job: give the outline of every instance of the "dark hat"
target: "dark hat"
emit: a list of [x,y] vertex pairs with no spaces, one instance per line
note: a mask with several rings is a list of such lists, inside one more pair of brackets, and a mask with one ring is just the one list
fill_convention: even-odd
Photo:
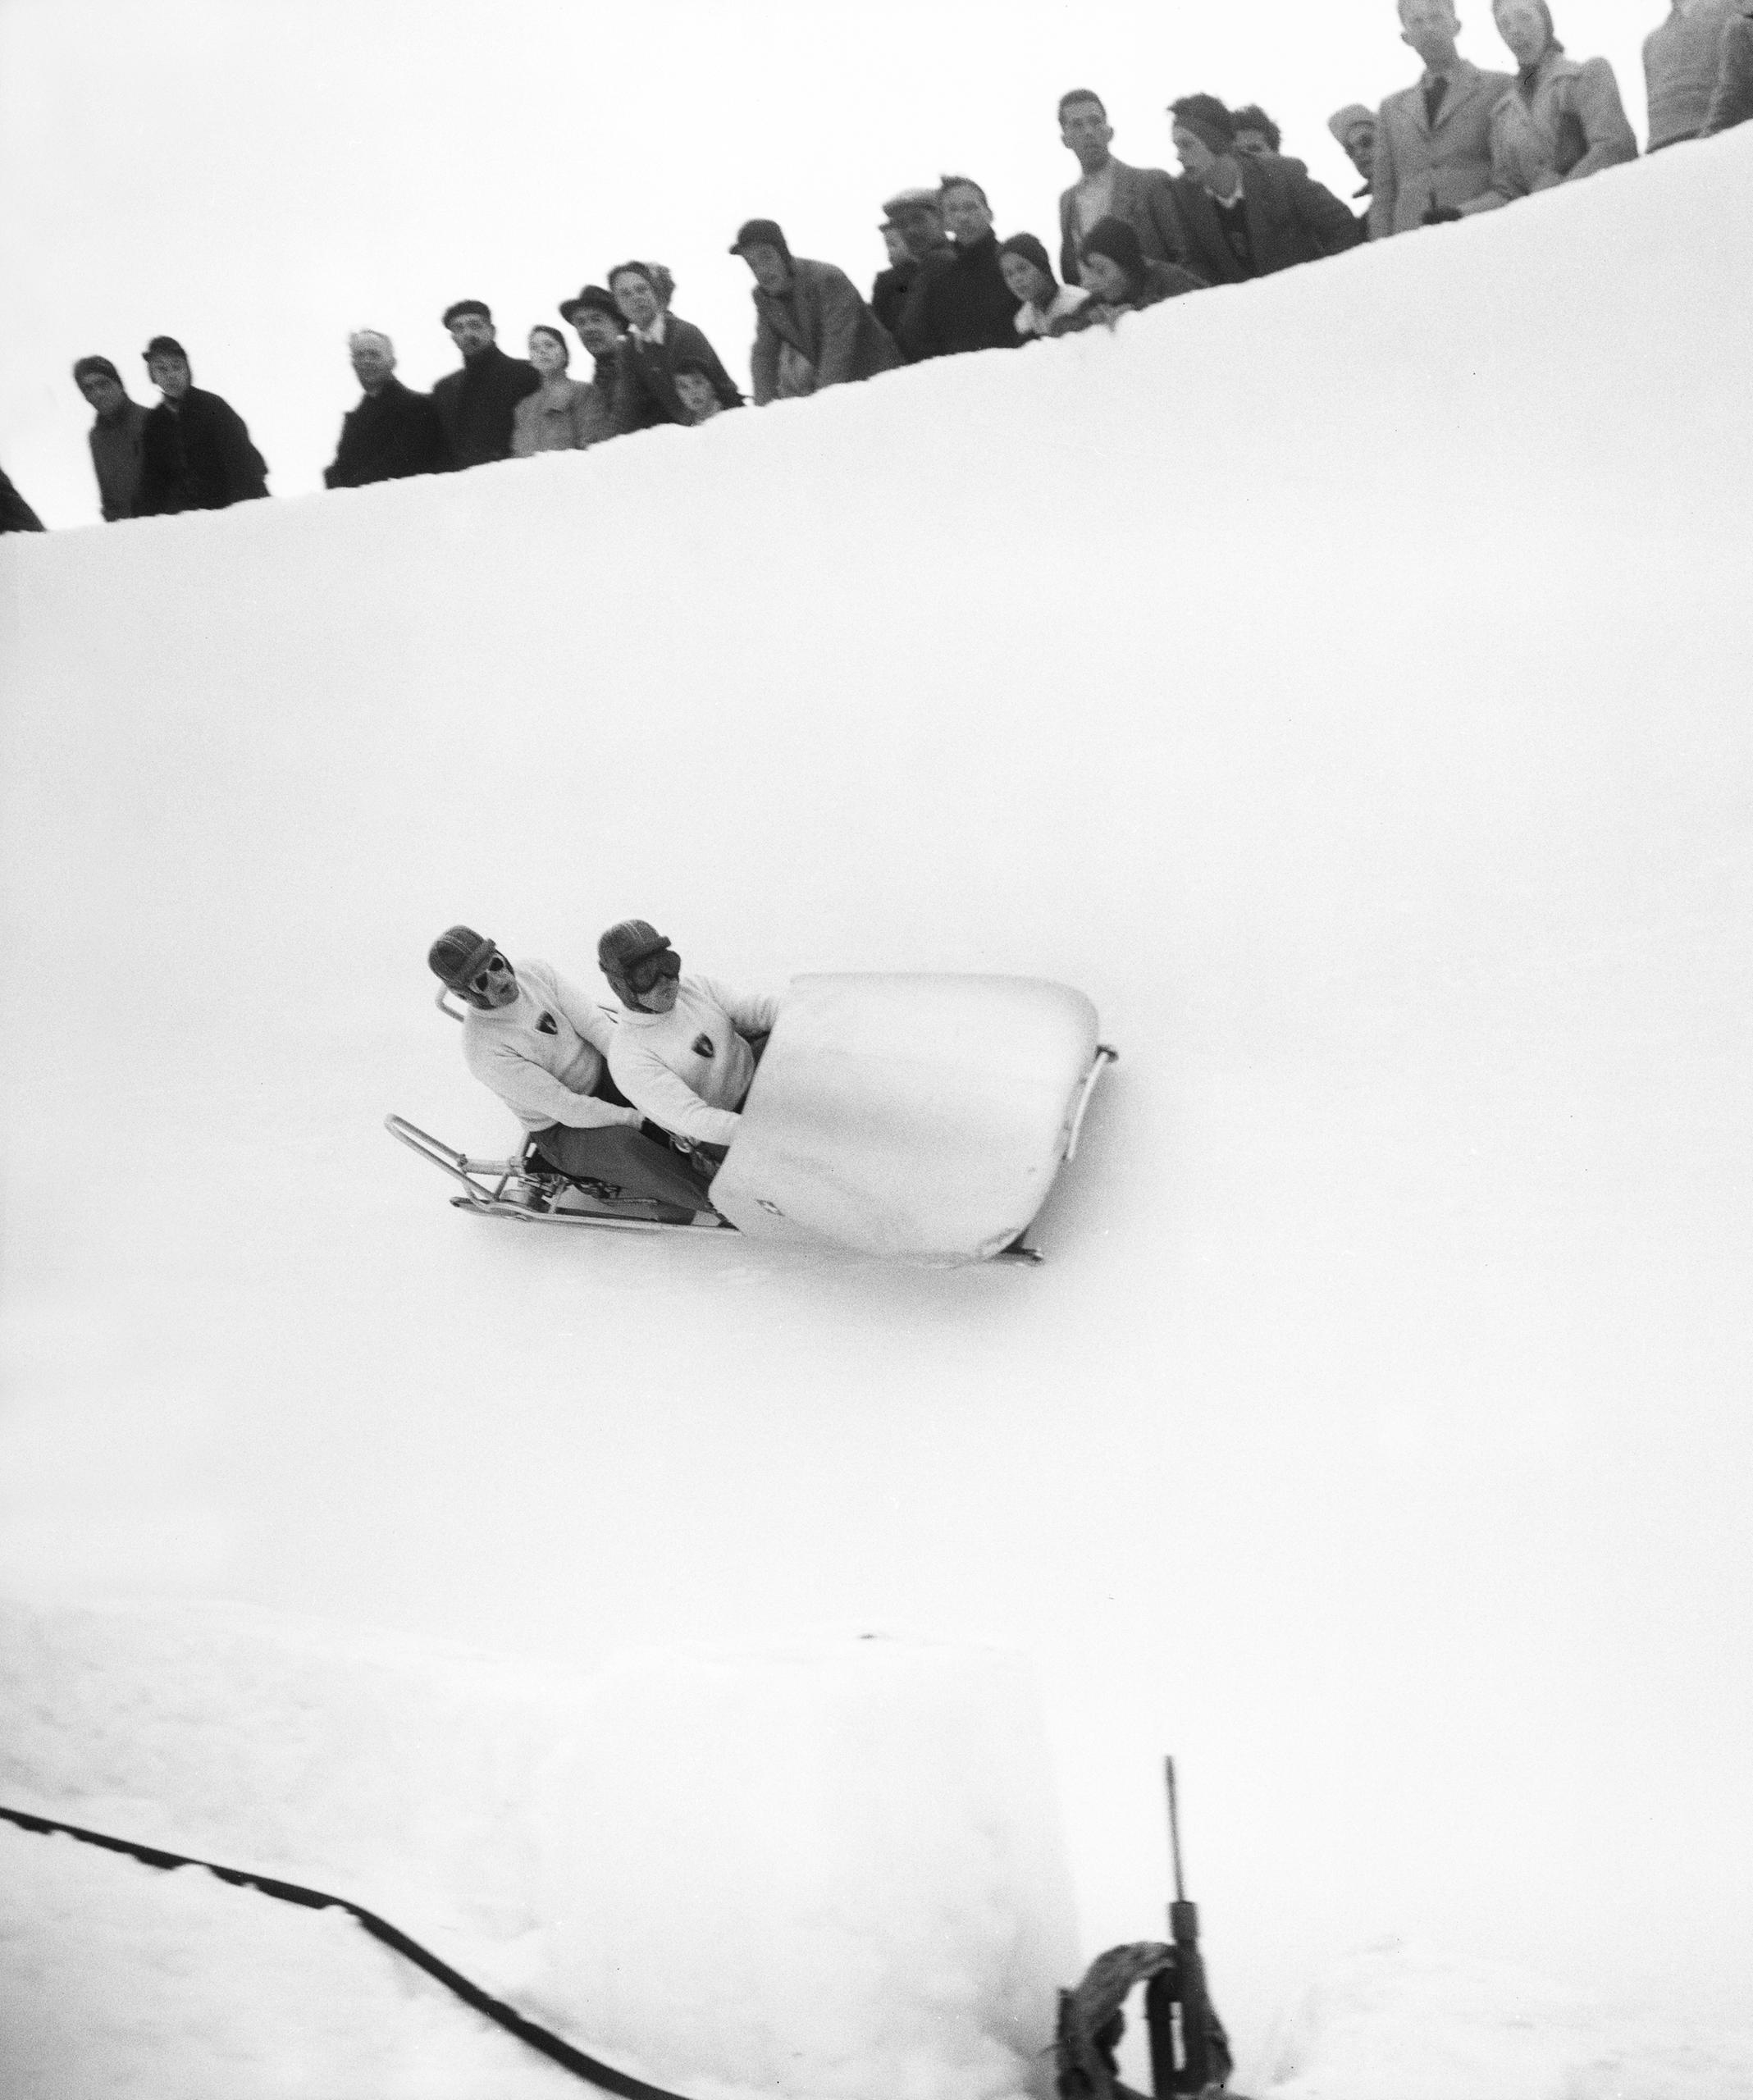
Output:
[[1083,237],[1081,254],[1100,253],[1121,267],[1134,290],[1142,289],[1144,276],[1144,261],[1139,235],[1130,223],[1114,216],[1102,219]]
[[116,367],[106,357],[94,354],[80,358],[72,366],[72,375],[77,385],[88,377],[94,376],[104,376],[120,385],[123,383]]
[[1057,281],[1045,246],[1037,236],[1026,231],[1011,235],[998,244],[997,253],[1001,258],[1007,253],[1019,255],[1044,275],[1049,283],[1057,289]]
[[452,926],[433,943],[428,952],[428,966],[450,989],[460,991],[495,952],[496,944],[466,925]]
[[789,259],[789,250],[782,229],[777,222],[769,219],[751,219],[743,222],[728,252],[733,254],[742,254],[751,246],[760,244],[774,248]]
[[668,938],[658,933],[649,922],[637,920],[618,922],[602,934],[598,943],[598,966],[610,979],[620,976],[639,962],[660,953],[672,946]]
[[625,323],[611,292],[603,286],[587,283],[575,297],[562,302],[558,309],[563,319],[575,325],[577,316],[582,311],[590,310],[602,313],[614,321],[618,328],[624,327]]
[[491,324],[492,320],[491,308],[485,302],[477,299],[464,299],[453,303],[444,313],[441,325],[448,329],[457,318],[469,314],[477,315]]
[[1226,106],[1217,97],[1202,93],[1184,97],[1169,105],[1169,112],[1178,124],[1200,139],[1213,153],[1226,153],[1235,145],[1235,121]]
[[180,342],[167,335],[160,335],[151,338],[143,354],[144,361],[148,362],[155,357],[162,356],[175,357],[186,364],[189,362],[187,352]]

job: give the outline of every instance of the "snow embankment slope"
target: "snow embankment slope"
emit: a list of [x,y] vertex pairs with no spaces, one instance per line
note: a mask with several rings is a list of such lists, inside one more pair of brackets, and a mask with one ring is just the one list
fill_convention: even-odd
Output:
[[[1221,2002],[1244,2035],[1352,1935],[1404,1926],[1585,1978],[1726,2008],[1752,1960],[1745,1648],[1749,741],[1744,386],[1753,140],[1730,136],[1494,217],[1131,320],[1115,336],[908,372],[797,406],[463,477],[7,548],[7,1293],[19,1398],[5,1431],[7,1579],[228,1596],[561,1655],[823,1619],[922,1625],[1027,1646],[1047,1683],[1090,1947],[1159,1929],[1158,1749],[1198,1774],[1199,1872]],[[589,980],[596,931],[633,911],[733,981],[818,968],[993,969],[1060,977],[1090,993],[1123,1057],[1042,1226],[1047,1268],[930,1277],[670,1242],[600,1244],[472,1227],[376,1126],[390,1107],[472,1149],[509,1135],[431,1007],[424,947],[455,917]]]

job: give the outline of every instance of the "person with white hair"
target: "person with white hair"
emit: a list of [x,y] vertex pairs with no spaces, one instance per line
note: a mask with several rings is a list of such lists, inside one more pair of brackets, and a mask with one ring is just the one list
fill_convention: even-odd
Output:
[[1494,109],[1491,122],[1492,180],[1489,188],[1458,208],[1471,216],[1637,158],[1637,139],[1624,111],[1611,64],[1601,57],[1579,62],[1565,55],[1546,0],[1494,0],[1494,14],[1500,35],[1518,62],[1518,80]]
[[324,471],[325,485],[331,489],[362,486],[374,482],[444,471],[447,460],[444,436],[431,396],[410,390],[395,377],[395,354],[390,336],[377,330],[360,329],[347,339],[351,363],[363,390],[359,404],[345,417],[335,461]]

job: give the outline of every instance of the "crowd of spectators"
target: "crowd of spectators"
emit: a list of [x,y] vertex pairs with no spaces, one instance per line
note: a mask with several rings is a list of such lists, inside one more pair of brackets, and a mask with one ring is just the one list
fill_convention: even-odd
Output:
[[[1455,0],[1396,0],[1402,38],[1422,62],[1419,79],[1373,109],[1355,103],[1334,114],[1328,126],[1362,179],[1349,205],[1311,177],[1267,112],[1194,93],[1168,105],[1179,174],[1121,162],[1101,96],[1080,87],[1060,98],[1059,130],[1080,172],[1060,198],[1057,264],[1034,231],[998,239],[987,192],[971,175],[953,174],[888,198],[879,228],[888,258],[866,298],[835,263],[794,255],[777,221],[748,219],[729,246],[753,277],[752,393],[757,407],[937,358],[1016,346],[1116,321],[1126,313],[1493,209],[1637,158],[1638,148],[1609,62],[1568,55],[1547,0],[1492,0],[1493,21],[1515,70],[1486,70],[1460,54]],[[325,484],[340,489],[596,444],[659,424],[695,425],[745,402],[705,334],[672,311],[674,279],[661,263],[629,259],[558,305],[590,363],[590,378],[575,378],[565,330],[545,322],[530,329],[522,358],[501,349],[488,304],[462,298],[442,314],[461,363],[423,395],[397,380],[395,345],[381,331],[359,329],[347,343],[361,398],[345,417]],[[227,505],[267,495],[266,464],[231,404],[194,385],[189,355],[174,337],[155,336],[143,355],[157,405],[138,404],[107,356],[80,358],[73,380],[95,413],[89,446],[106,522]],[[1643,45],[1651,153],[1753,118],[1753,0],[1670,0],[1670,13]],[[0,531],[43,528],[0,472]]]

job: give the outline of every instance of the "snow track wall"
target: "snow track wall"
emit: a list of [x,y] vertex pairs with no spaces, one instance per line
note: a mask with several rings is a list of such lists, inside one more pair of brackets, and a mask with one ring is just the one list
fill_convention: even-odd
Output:
[[[1749,1263],[1747,517],[1753,139],[1731,135],[1491,216],[1040,349],[908,372],[810,402],[459,477],[5,547],[6,1289],[16,1390],[3,1447],[9,1581],[233,1596],[562,1655],[799,1622],[917,1623],[1026,1645],[1048,1684],[1092,1946],[1159,1929],[1155,1753],[1172,1744],[1196,1786],[1216,1986],[1244,2034],[1335,1933],[1402,1922],[1632,1984],[1727,2002],[1753,1957],[1749,1892],[1724,1866],[1753,1837],[1736,1751],[1749,1725],[1743,1529]],[[732,982],[840,969],[1013,971],[1080,986],[1123,1056],[1039,1224],[1043,1270],[918,1276],[714,1241],[552,1238],[464,1221],[377,1126],[390,1107],[474,1152],[503,1149],[510,1124],[465,1075],[422,961],[432,934],[459,917],[587,982],[599,929],[637,912]]]

